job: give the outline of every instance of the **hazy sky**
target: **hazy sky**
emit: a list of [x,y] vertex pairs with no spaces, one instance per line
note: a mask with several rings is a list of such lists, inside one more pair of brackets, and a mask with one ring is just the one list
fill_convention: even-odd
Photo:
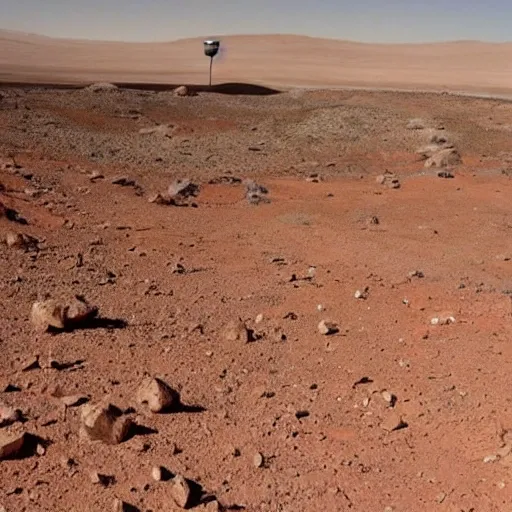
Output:
[[406,42],[439,41],[459,39],[478,39],[492,41],[512,41],[512,0],[216,0],[110,0],[0,0],[0,27],[54,36],[111,40],[162,41],[199,36],[204,37],[246,33],[289,33],[373,42]]

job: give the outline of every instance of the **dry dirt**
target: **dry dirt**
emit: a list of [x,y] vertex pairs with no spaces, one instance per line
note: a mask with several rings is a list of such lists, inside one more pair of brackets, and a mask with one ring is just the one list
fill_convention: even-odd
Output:
[[[234,35],[221,37],[221,53],[214,59],[213,80],[216,84],[229,82],[271,85],[282,88],[286,86],[319,87],[361,86],[370,87],[460,91],[512,96],[512,43],[489,43],[477,41],[463,41],[422,44],[370,44],[347,41],[278,34],[274,35]],[[202,39],[196,38],[166,42],[144,43],[109,42],[60,39],[0,30],[0,79],[9,81],[62,82],[74,83],[88,81],[208,84],[209,60],[204,56]]]
[[[14,231],[38,238],[37,246],[26,251],[0,244],[0,401],[22,410],[24,421],[0,429],[33,435],[22,459],[0,460],[0,505],[8,512],[111,511],[116,497],[145,512],[174,511],[169,482],[154,482],[151,468],[161,466],[202,486],[205,501],[214,496],[223,507],[252,512],[416,511],[485,512],[509,510],[512,492],[511,320],[512,270],[512,104],[501,101],[415,93],[297,91],[265,96],[206,94],[177,99],[170,91],[124,90],[97,93],[86,90],[51,90],[35,88],[3,89],[0,105],[1,201],[0,236]],[[93,404],[107,400],[129,413],[139,427],[118,446],[87,442],[80,437],[81,405],[66,407],[54,395],[56,385],[64,395],[82,395]],[[68,300],[78,293],[99,308],[100,318],[80,329],[54,333],[37,333],[29,321],[32,303],[43,298]],[[137,390],[146,375],[159,377],[180,392],[184,408],[156,415],[137,403]],[[454,178],[442,178],[415,153],[434,136],[452,141],[462,157],[462,164],[444,170]],[[184,207],[151,203],[147,199],[184,177],[201,186]],[[251,178],[268,189],[268,202],[249,204],[243,184],[235,179]],[[225,325],[241,318],[252,332],[250,343],[225,335]],[[387,170],[397,175],[401,188],[389,188],[375,179]],[[320,320],[337,323],[339,332],[326,337],[317,330]],[[413,118],[422,118],[422,130],[406,128]],[[215,510],[195,500],[194,510]],[[305,179],[314,172],[323,179],[317,183]],[[101,485],[90,472],[108,476]],[[111,182],[125,175],[125,186]],[[154,133],[139,132],[165,124]]]

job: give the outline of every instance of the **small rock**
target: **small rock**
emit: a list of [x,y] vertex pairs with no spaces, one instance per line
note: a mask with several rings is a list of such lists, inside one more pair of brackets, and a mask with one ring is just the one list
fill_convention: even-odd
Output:
[[21,410],[13,408],[4,403],[0,402],[0,427],[4,427],[20,420],[22,417]]
[[111,181],[112,184],[123,186],[135,186],[135,180],[131,179],[126,176],[116,176],[118,177],[114,177]]
[[437,167],[450,167],[458,165],[462,163],[461,154],[454,148],[446,148],[434,153],[431,157],[426,160],[425,165],[426,168]]
[[76,296],[66,310],[65,317],[66,324],[71,326],[84,323],[96,316],[98,313],[98,308],[90,305],[82,296]]
[[214,500],[207,502],[204,507],[205,512],[222,512],[223,508],[217,500]]
[[419,118],[416,118],[409,120],[407,124],[407,129],[412,130],[421,130],[425,129],[425,123],[423,119]]
[[454,317],[450,315],[441,315],[438,317],[434,317],[430,320],[431,325],[447,325],[455,323],[456,321],[455,317]]
[[64,306],[53,300],[44,300],[46,301],[35,302],[32,307],[31,312],[31,320],[37,331],[44,332],[51,328],[62,330],[65,326],[66,312]]
[[101,474],[95,471],[92,471],[89,476],[90,476],[90,480],[92,484],[96,485],[107,486],[114,481],[115,481],[114,477]]
[[381,428],[386,431],[391,432],[407,428],[408,425],[397,412],[392,412],[385,418],[381,424]]
[[336,323],[327,321],[326,320],[322,320],[318,325],[318,330],[320,334],[325,335],[325,336],[334,334],[340,331]]
[[148,198],[148,202],[160,205],[168,205],[170,202],[170,200],[165,198],[162,194],[158,193],[157,193],[155,194],[154,194]]
[[113,512],[130,512],[136,509],[122,500],[115,498],[113,504]]
[[188,179],[179,179],[170,184],[168,188],[168,193],[171,198],[179,197],[182,198],[194,197],[198,196],[200,189],[199,185],[192,182]]
[[46,448],[41,444],[37,444],[36,449],[36,451],[37,455],[42,456],[44,456],[46,452]]
[[248,330],[244,322],[240,319],[229,322],[224,328],[223,335],[224,333],[224,339],[229,342],[238,342],[247,343],[250,339]]
[[295,416],[297,419],[301,419],[304,418],[309,417],[310,414],[309,411],[305,410],[298,410],[297,412],[296,410]]
[[11,231],[6,233],[5,240],[5,244],[10,248],[26,250],[37,250],[39,241],[37,238],[25,234],[12,232]]
[[437,176],[441,178],[450,179],[455,177],[454,174],[448,171],[439,171],[437,174]]
[[446,493],[442,492],[441,493],[440,492],[436,498],[436,502],[440,504],[442,504],[445,500],[447,496]]
[[22,449],[24,444],[25,438],[25,434],[11,434],[5,433],[0,431],[0,460],[5,459],[13,458],[17,456]]
[[250,204],[258,204],[262,202],[267,203],[271,201],[265,196],[268,194],[268,189],[262,185],[258,184],[252,180],[243,180],[246,188],[246,197]]
[[175,96],[182,97],[186,97],[190,95],[190,93],[188,87],[184,85],[178,87],[173,91]]
[[484,463],[489,463],[496,462],[499,458],[499,456],[495,454],[491,454],[493,455],[488,455],[482,459]]
[[386,390],[384,391],[383,391],[381,395],[386,402],[391,406],[389,407],[394,407],[396,403],[397,399],[397,397],[393,394]]
[[172,271],[173,274],[184,274],[186,273],[186,269],[184,265],[178,262],[178,263],[175,264]]
[[158,482],[163,480],[163,468],[159,466],[154,466],[151,471],[151,476],[153,480]]
[[388,188],[397,189],[401,187],[399,180],[396,175],[388,171],[385,171],[385,173],[381,175],[377,176],[376,181],[377,183],[388,187]]
[[306,179],[306,181],[313,183],[318,183],[324,180],[323,179],[318,173],[312,173],[314,174],[310,174]]
[[262,454],[258,452],[258,453],[255,454],[253,460],[253,464],[256,468],[260,468],[263,466],[264,462],[264,458]]
[[262,323],[264,318],[263,314],[258,314],[255,319],[255,323],[258,324]]
[[71,395],[63,396],[59,397],[61,401],[64,405],[66,407],[75,407],[81,405],[85,403],[89,400],[89,397],[85,395],[77,394],[73,394],[75,395]]
[[97,171],[93,171],[89,176],[89,180],[93,182],[100,179],[104,179],[104,175]]
[[71,468],[76,465],[76,463],[73,459],[68,457],[62,456],[60,459],[60,464],[62,468],[67,470]]
[[159,378],[148,378],[144,380],[139,388],[137,395],[137,401],[142,404],[148,404],[150,410],[155,413],[161,412],[176,406],[179,402],[179,394]]
[[423,271],[418,270],[414,270],[414,271],[409,272],[408,277],[412,279],[413,278],[415,277],[420,278],[424,278],[424,274]]
[[355,298],[358,299],[365,300],[368,298],[369,294],[369,287],[366,287],[363,291],[359,290],[356,291],[354,295]]
[[121,411],[111,404],[103,405],[104,404],[90,405],[83,406],[81,418],[82,431],[90,441],[100,441],[109,444],[119,444],[127,438],[130,429],[132,425],[131,419],[122,415]]
[[191,490],[189,485],[187,481],[184,477],[180,475],[176,475],[172,480],[171,492],[171,496],[178,506],[184,509],[189,505],[191,494]]

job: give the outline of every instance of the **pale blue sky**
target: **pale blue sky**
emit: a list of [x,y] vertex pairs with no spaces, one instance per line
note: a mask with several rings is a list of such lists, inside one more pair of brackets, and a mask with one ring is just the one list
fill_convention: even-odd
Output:
[[164,41],[187,37],[205,37],[229,34],[288,33],[372,42],[415,42],[472,39],[491,41],[512,41],[512,0],[289,0],[159,0],[0,0],[0,27],[8,29],[60,37],[141,41]]

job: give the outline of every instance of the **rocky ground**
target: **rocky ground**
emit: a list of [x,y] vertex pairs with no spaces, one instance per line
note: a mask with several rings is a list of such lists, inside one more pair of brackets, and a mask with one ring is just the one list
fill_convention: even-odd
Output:
[[159,512],[180,510],[313,511],[507,511],[512,497],[512,406],[510,398],[512,295],[512,150],[512,104],[498,101],[411,93],[296,91],[266,96],[206,94],[179,97],[169,91],[107,90],[2,89],[0,104],[0,314],[0,509],[9,512],[134,510]]

